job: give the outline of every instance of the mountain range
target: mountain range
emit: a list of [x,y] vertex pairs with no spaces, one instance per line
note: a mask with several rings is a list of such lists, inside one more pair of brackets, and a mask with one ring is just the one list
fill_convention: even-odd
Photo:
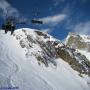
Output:
[[6,89],[8,88],[12,90],[16,88],[18,90],[90,90],[90,36],[77,34],[75,33],[70,32],[67,37],[66,36],[65,42],[63,42],[46,33],[41,31],[28,28],[20,28],[22,29],[15,30],[14,34],[12,35],[11,36],[9,31],[6,35],[4,32],[4,30],[0,30],[0,89]]

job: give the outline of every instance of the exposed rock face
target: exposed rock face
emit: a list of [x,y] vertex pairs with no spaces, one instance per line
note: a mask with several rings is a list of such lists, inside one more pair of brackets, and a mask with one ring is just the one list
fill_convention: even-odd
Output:
[[[29,33],[29,31],[24,30],[20,31],[23,33],[17,33],[15,34],[16,38],[17,40],[18,38],[21,47],[26,49],[26,57],[29,58],[29,56],[33,56],[37,58],[38,64],[41,65],[43,63],[47,68],[51,62],[54,66],[57,66],[57,64],[55,60],[55,59],[60,58],[67,62],[75,71],[79,72],[80,75],[83,74],[89,75],[90,77],[90,63],[88,59],[83,55],[76,51],[75,49],[71,48],[70,48],[65,45],[60,41],[45,33],[40,31],[34,31],[31,33]],[[87,47],[86,43],[82,41],[84,40],[78,35],[78,36],[71,34],[70,38],[68,40],[67,45],[71,47],[73,43],[76,44],[74,41],[78,42],[76,46],[78,47],[76,48],[80,48],[82,49]]]
[[89,75],[90,77],[90,63],[88,59],[83,55],[75,51],[75,49],[67,48],[61,48],[63,49],[59,49],[58,52],[59,57],[61,58],[69,64],[74,70],[78,71],[80,75],[83,74]]

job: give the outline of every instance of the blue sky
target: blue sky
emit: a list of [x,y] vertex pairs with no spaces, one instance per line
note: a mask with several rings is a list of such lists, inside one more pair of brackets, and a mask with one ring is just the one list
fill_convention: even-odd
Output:
[[[90,34],[90,0],[0,0],[0,25],[3,21],[3,19],[7,10],[8,7],[10,7],[10,13],[11,15],[15,15],[20,18],[23,17],[28,20],[28,24],[24,25],[17,25],[19,29],[21,27],[26,27],[38,29],[43,30],[49,33],[55,37],[62,40],[63,39],[64,39],[70,31],[82,34]],[[42,20],[45,23],[42,25],[34,25],[30,22],[32,18],[36,19],[35,18]],[[35,15],[36,14],[38,15]]]

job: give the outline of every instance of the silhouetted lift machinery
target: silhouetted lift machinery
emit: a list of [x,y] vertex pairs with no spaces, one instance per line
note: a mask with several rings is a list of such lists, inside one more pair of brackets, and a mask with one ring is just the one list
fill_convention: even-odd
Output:
[[[2,29],[5,30],[5,34],[9,31],[11,31],[11,35],[12,35],[16,27],[16,24],[27,24],[28,22],[26,19],[25,21],[23,17],[21,20],[20,20],[13,16],[8,16],[8,10],[7,12],[6,19],[5,20],[3,25],[2,23]],[[31,23],[36,24],[43,24],[43,21],[35,19],[33,19],[32,18]]]
[[11,31],[11,35],[12,35],[15,29],[15,24],[13,18],[8,17],[5,21],[3,25],[2,23],[2,29],[6,30],[5,31],[6,34],[8,31]]
[[[36,18],[37,18],[37,17],[40,13],[38,9],[39,8],[34,7],[36,8],[33,8],[32,15]],[[36,24],[43,24],[43,21],[42,21],[38,19],[34,19],[30,21],[33,23]]]
[[42,21],[33,19],[33,20],[30,21],[33,23],[43,24],[43,22]]
[[[16,25],[17,23],[20,24],[26,24],[27,22],[22,20],[21,22],[15,22],[16,21],[12,18],[14,17],[8,17],[5,21],[3,25],[2,23],[2,29],[6,30],[5,31],[6,34],[8,31],[11,31],[11,35],[12,35],[16,27]],[[39,20],[32,19],[31,22],[34,24],[43,24],[43,22]]]
[[[6,31],[4,32],[7,33],[9,31],[11,31],[11,35],[12,35],[16,27],[16,25],[17,23],[20,24],[26,24],[27,22],[22,20],[21,22],[16,22],[15,23],[15,19],[12,17],[8,17],[5,21],[3,25],[2,23],[2,29]],[[43,24],[43,21],[38,20],[34,19],[33,19],[30,21],[34,24]]]

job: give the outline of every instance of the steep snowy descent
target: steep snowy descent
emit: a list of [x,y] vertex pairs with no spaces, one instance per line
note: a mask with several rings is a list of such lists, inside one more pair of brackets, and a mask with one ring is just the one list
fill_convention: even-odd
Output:
[[[65,58],[59,56],[57,52],[56,48],[59,49],[59,47],[64,47],[63,43],[62,43],[56,39],[55,39],[51,36],[47,34],[39,32],[40,31],[35,31],[31,29],[24,28],[22,29],[16,30],[14,34],[11,36],[9,31],[8,34],[4,34],[4,31],[0,30],[0,88],[11,87],[19,87],[16,89],[21,90],[90,90],[90,79],[88,75],[84,75],[84,77],[80,77],[78,74],[77,70],[73,70],[69,64],[63,60]],[[59,51],[60,55],[62,54]],[[69,50],[70,56],[71,54]],[[88,71],[88,67],[86,67],[87,69]]]

